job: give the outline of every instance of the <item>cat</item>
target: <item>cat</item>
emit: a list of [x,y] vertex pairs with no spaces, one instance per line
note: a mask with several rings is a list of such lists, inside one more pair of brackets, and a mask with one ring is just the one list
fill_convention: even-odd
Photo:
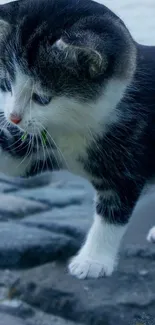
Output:
[[155,169],[155,47],[143,46],[135,42],[123,21],[103,5],[88,0],[22,0],[0,6],[0,71],[1,123],[0,148],[0,171],[9,175],[27,177],[46,170],[67,169],[89,180],[96,190],[94,220],[83,245],[75,257],[70,260],[68,268],[70,273],[80,279],[89,278],[95,278],[112,275],[118,261],[118,254],[122,239],[126,231],[134,208],[146,184],[154,177]]

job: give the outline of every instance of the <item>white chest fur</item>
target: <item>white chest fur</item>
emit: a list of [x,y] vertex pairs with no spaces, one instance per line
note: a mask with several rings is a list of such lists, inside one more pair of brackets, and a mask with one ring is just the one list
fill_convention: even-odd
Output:
[[57,155],[58,159],[60,159],[64,166],[65,167],[70,171],[81,176],[86,177],[86,174],[83,168],[83,165],[79,160],[80,157],[86,159],[87,157],[87,153],[88,141],[84,135],[81,135],[73,133],[68,135],[63,135],[63,137],[54,137],[54,140],[57,146]]

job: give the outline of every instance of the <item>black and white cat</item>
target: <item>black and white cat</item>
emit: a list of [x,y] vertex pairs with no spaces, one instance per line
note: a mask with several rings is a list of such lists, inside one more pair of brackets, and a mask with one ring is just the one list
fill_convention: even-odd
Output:
[[[93,185],[96,190],[94,222],[81,249],[69,264],[69,272],[79,278],[92,277],[96,278],[106,275],[111,275],[116,264],[121,240],[127,228],[128,222],[137,201],[144,187],[155,174],[155,48],[142,46],[136,43],[121,20],[104,6],[89,0],[23,0],[0,6],[0,90],[1,124],[5,124],[2,128],[0,138],[0,171],[12,175],[28,176],[49,169],[67,168],[71,171],[88,179]],[[46,129],[46,139],[41,136]]]

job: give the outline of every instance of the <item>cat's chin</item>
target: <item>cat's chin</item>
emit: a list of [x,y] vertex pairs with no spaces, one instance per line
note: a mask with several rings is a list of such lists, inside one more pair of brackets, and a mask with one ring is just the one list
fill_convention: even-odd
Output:
[[43,129],[39,129],[34,127],[22,127],[21,125],[17,125],[18,129],[23,133],[28,134],[32,136],[41,136],[41,135],[43,131]]

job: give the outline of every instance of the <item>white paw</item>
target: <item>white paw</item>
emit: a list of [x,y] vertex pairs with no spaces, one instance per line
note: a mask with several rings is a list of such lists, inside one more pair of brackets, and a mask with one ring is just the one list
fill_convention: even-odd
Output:
[[148,233],[147,237],[147,241],[152,242],[154,242],[155,244],[155,226],[151,228]]
[[84,255],[79,253],[79,255],[75,256],[71,261],[69,265],[69,271],[71,275],[75,276],[80,279],[91,278],[97,278],[105,276],[110,276],[112,273],[114,269],[115,264],[116,264],[113,258],[111,258],[107,257],[103,258],[103,255],[101,259],[95,259],[85,256]]

